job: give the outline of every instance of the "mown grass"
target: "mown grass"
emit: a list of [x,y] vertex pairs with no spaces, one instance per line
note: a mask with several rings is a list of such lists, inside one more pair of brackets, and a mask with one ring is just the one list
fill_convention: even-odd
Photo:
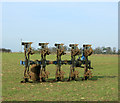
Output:
[[[20,66],[20,60],[24,60],[24,54],[20,53],[3,53],[2,56],[2,100],[5,101],[117,101],[118,99],[118,56],[110,55],[93,55],[89,57],[92,62],[92,67],[94,67],[93,71],[92,69],[93,74],[93,78],[90,80],[85,81],[81,81],[81,79],[78,79],[78,81],[62,82],[56,82],[52,83],[48,82],[40,83],[20,83],[21,80],[23,80],[23,76],[24,66]],[[47,69],[50,73],[49,79],[53,79],[55,78],[55,74],[56,66],[54,65],[49,65],[48,64]],[[64,65],[63,64],[62,69],[65,73],[65,78],[69,77],[70,66],[68,65]],[[33,60],[39,59],[41,55],[35,54],[30,58]],[[52,60],[56,60],[56,55],[51,55],[47,56],[47,59]],[[75,68],[80,72],[79,76],[83,78],[83,68]],[[61,58],[64,59],[70,59],[70,55],[65,55]]]

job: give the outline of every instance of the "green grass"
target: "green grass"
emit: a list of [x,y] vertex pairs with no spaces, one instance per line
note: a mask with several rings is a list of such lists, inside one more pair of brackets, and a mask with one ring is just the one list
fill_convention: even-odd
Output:
[[[117,101],[118,99],[118,56],[110,55],[93,55],[89,57],[92,62],[92,67],[94,67],[93,71],[92,69],[93,76],[92,80],[83,81],[79,80],[78,81],[62,82],[56,82],[52,83],[48,82],[40,83],[20,83],[21,80],[23,80],[23,76],[24,66],[20,66],[20,60],[24,60],[24,54],[16,53],[3,53],[2,56],[2,100],[5,101]],[[47,69],[50,73],[49,79],[53,79],[55,78],[55,74],[56,66],[54,65],[51,65],[47,66]],[[68,78],[70,69],[70,65],[64,65],[63,64],[62,69],[65,73],[65,78]],[[39,59],[41,55],[36,54],[30,57],[33,60]],[[79,76],[83,78],[83,68],[75,68],[80,72]],[[56,59],[56,55],[50,55],[46,57],[50,60],[54,60]],[[70,59],[70,55],[65,55],[61,58],[64,59]]]

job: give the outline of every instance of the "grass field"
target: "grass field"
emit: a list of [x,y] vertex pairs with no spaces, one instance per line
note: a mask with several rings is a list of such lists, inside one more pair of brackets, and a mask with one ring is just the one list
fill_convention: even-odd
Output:
[[[90,80],[85,81],[81,81],[81,79],[78,79],[78,81],[62,82],[56,82],[52,83],[48,82],[40,83],[20,83],[21,80],[23,80],[23,76],[24,66],[20,65],[20,60],[24,60],[24,54],[16,53],[3,53],[2,56],[2,100],[5,101],[117,101],[118,99],[118,56],[116,55],[92,55],[92,56],[88,58],[90,59],[92,63],[92,67],[94,67],[93,71],[92,69],[93,74],[93,78]],[[55,74],[56,66],[54,65],[51,65],[47,66],[47,69],[50,73],[49,79],[53,79],[55,78]],[[63,64],[62,69],[65,73],[65,78],[68,78],[70,69],[69,70],[70,66],[68,65],[64,65]],[[31,57],[32,61],[40,58],[40,55],[36,54],[32,56]],[[75,68],[80,72],[79,76],[83,78],[83,68]],[[50,55],[46,57],[50,60],[54,60],[56,59],[56,55]],[[61,58],[64,59],[70,59],[70,55],[65,55]]]

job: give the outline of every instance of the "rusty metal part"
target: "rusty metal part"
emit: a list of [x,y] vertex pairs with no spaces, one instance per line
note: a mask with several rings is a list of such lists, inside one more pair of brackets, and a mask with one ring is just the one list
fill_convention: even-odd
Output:
[[[83,53],[85,57],[85,62],[84,66],[85,64],[84,75],[84,79],[86,80],[92,77],[92,74],[90,70],[87,69],[92,68],[91,67],[91,63],[88,59],[88,55],[89,56],[93,53],[93,49],[92,51],[91,45],[83,45],[84,50],[83,48]],[[90,68],[88,68],[88,67],[89,67]]]
[[39,78],[40,70],[41,66],[36,64],[33,64],[31,67],[30,74],[29,72],[30,78],[31,80],[35,81],[39,81],[41,79]]
[[93,48],[92,50],[91,45],[83,45],[84,51],[86,57],[91,55],[93,52]]
[[24,49],[25,59],[25,63],[24,76],[24,81],[27,82],[28,82],[28,81],[30,77],[29,72],[30,74],[29,70],[30,64],[30,55],[34,54],[31,47],[32,42],[22,42],[22,45],[24,45]]
[[88,68],[88,61],[86,59],[86,63],[83,65],[85,65],[84,72],[84,79],[86,80],[91,78],[92,77],[92,73],[91,72]]
[[[47,43],[39,43],[40,48],[41,46],[40,51],[41,59],[39,60],[34,61],[30,60],[30,55],[34,54],[33,53],[31,46],[32,42],[22,42],[22,45],[24,45],[25,61],[23,61],[19,62],[25,66],[24,75],[24,81],[21,81],[24,83],[29,81],[30,78],[33,81],[37,81],[41,82],[46,81],[47,78],[50,73],[47,71],[46,70],[46,65],[53,64],[57,66],[55,77],[55,80],[58,81],[62,81],[64,77],[65,72],[61,70],[61,67],[63,64],[68,65],[66,64],[71,65],[70,68],[70,72],[68,81],[69,80],[74,80],[79,77],[79,72],[75,70],[75,67],[80,67],[84,68],[84,79],[86,80],[92,77],[92,74],[90,70],[88,69],[94,69],[91,66],[91,62],[92,61],[88,60],[88,56],[90,56],[93,52],[91,45],[83,45],[83,52],[81,58],[79,57],[76,61],[76,56],[81,54],[81,51],[77,48],[78,44],[72,44],[68,45],[71,47],[71,60],[61,60],[61,56],[66,54],[64,48],[64,44],[55,44],[55,45],[57,49],[57,59],[56,61],[52,61],[46,60],[46,56],[50,54],[50,52],[47,45],[49,44]],[[31,69],[30,66],[30,64],[31,65]],[[85,66],[82,66],[83,65]],[[30,68],[30,71],[29,69]]]
[[79,77],[78,74],[79,76],[79,72],[77,71],[75,71],[71,73],[70,76],[69,80],[74,80]]
[[89,69],[84,75],[84,79],[86,80],[92,78],[92,73]]
[[79,45],[77,44],[71,44],[69,45],[71,48],[71,55],[72,57],[80,54],[80,50],[77,46]]
[[55,76],[56,81],[61,81],[65,78],[64,77],[65,72],[63,71],[59,71],[61,72],[56,73],[56,78]]
[[70,68],[70,72],[69,79],[67,80],[71,80],[72,78],[72,80],[77,78],[79,73],[76,71],[75,70],[76,63],[75,59],[76,61],[75,56],[80,55],[80,48],[79,50],[77,46],[79,45],[77,44],[71,44],[69,45],[71,48],[71,56],[72,66]]
[[42,64],[41,65],[41,69],[39,77],[40,77],[40,81],[45,81],[46,79],[46,77],[47,79],[49,74],[51,74],[47,71],[46,70],[46,56],[50,54],[50,52],[47,45],[50,43],[39,43],[39,46],[41,46],[41,52],[40,50],[41,56],[41,60]]
[[46,77],[47,79],[50,73],[47,71],[42,70],[41,73],[42,71],[41,75],[41,78],[44,78],[45,79]]
[[92,73],[89,69],[86,73],[85,75],[84,73],[84,76],[88,76],[90,79],[92,77]]
[[74,80],[80,76],[78,76],[79,74],[78,70],[77,72],[71,65],[70,69],[70,73],[68,81],[70,80]]
[[64,78],[64,74],[66,74],[62,71],[61,70],[61,64],[62,66],[61,61],[61,56],[65,54],[66,54],[64,50],[64,49],[63,45],[65,44],[60,43],[62,44],[55,44],[55,45],[57,49],[57,67],[55,76],[55,80],[58,81],[63,79]]

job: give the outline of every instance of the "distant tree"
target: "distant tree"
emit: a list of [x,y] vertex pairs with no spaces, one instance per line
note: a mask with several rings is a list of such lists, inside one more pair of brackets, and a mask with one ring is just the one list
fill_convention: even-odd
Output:
[[8,49],[2,48],[1,47],[0,52],[8,52],[8,53],[12,52],[11,49]]
[[106,50],[106,49],[103,45],[102,50]]
[[9,49],[7,49],[8,54],[10,52],[12,51]]
[[94,49],[94,54],[102,54],[102,48],[98,47]]
[[116,54],[116,47],[113,47],[113,54]]
[[101,49],[102,49],[102,54],[106,54],[107,49],[105,49],[107,48],[103,46]]
[[112,54],[112,50],[111,47],[107,47],[106,50],[107,55],[108,54]]

